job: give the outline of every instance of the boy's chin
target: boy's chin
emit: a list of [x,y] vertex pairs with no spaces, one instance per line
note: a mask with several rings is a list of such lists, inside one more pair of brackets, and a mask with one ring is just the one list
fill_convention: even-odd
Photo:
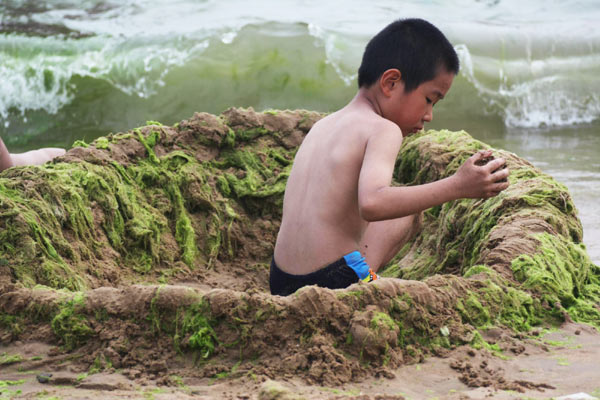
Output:
[[407,129],[406,131],[402,131],[407,133],[404,134],[405,138],[406,136],[410,136],[422,131],[424,129],[422,128],[413,128],[411,129]]

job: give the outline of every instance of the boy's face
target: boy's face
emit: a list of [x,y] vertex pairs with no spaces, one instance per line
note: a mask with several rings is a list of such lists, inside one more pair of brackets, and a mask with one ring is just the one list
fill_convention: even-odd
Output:
[[407,136],[421,130],[426,122],[430,122],[433,118],[433,106],[446,95],[452,84],[455,74],[443,70],[438,73],[434,79],[424,82],[412,91],[406,94],[404,90],[404,84],[400,79],[399,83],[389,86],[390,90],[390,96],[384,111],[384,117],[396,123],[401,129],[403,136]]

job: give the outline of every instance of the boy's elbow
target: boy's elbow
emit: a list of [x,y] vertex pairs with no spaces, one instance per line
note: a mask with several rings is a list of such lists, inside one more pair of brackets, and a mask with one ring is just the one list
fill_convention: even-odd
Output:
[[359,202],[359,212],[362,219],[368,222],[372,222],[377,221],[381,219],[380,213],[380,209],[375,202],[366,200]]

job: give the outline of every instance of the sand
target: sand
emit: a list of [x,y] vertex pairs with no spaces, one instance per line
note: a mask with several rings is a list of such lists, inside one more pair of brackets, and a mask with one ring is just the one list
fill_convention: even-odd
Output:
[[[309,385],[305,380],[292,376],[280,376],[273,379],[266,375],[249,375],[243,370],[238,370],[221,377],[207,378],[194,377],[194,367],[169,370],[172,377],[167,383],[162,379],[153,379],[137,368],[113,368],[93,374],[87,374],[80,364],[57,351],[56,347],[37,342],[15,343],[0,348],[0,353],[20,354],[24,361],[1,367],[2,380],[25,381],[21,384],[0,388],[4,398],[23,398],[34,399],[55,397],[65,399],[108,398],[141,399],[348,399],[489,399],[546,399],[580,393],[600,396],[600,333],[586,325],[567,323],[559,329],[541,332],[535,331],[525,339],[510,337],[504,330],[491,330],[488,335],[507,345],[508,351],[495,355],[486,350],[475,350],[468,346],[462,346],[440,356],[428,357],[421,362],[403,366],[372,377],[349,382],[342,385]],[[50,382],[42,384],[37,381],[36,376],[45,373],[53,373]]]

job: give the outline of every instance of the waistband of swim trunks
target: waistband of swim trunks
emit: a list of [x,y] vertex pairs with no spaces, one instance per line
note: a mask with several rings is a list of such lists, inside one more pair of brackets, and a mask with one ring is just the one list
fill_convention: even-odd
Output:
[[348,265],[346,260],[343,257],[324,267],[313,272],[306,274],[301,275],[291,274],[287,272],[280,269],[273,256],[271,263],[271,267],[272,271],[276,271],[278,275],[284,276],[288,279],[298,280],[311,279],[324,273],[328,270],[334,269],[344,265]]
[[348,266],[353,269],[359,278],[361,280],[365,279],[369,274],[370,268],[366,262],[364,258],[359,251],[354,251],[342,256]]

